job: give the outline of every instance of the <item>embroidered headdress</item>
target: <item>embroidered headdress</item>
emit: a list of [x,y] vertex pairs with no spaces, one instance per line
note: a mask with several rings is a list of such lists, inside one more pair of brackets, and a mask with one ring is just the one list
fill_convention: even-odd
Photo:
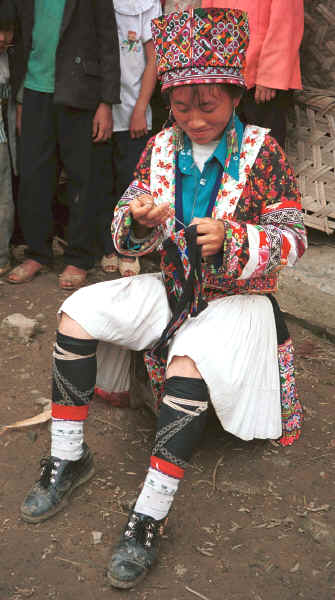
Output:
[[161,81],[163,90],[173,86],[202,83],[231,83],[245,88],[244,72],[245,68],[245,57],[249,39],[249,33],[247,13],[236,9],[213,8],[209,9],[197,8],[164,15],[152,21],[152,31],[156,54],[158,76]]

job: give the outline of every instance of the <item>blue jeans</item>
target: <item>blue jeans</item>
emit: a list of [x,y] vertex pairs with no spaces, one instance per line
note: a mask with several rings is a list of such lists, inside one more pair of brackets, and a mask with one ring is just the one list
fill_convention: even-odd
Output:
[[110,141],[104,144],[99,145],[97,156],[96,174],[98,178],[97,184],[95,187],[98,197],[96,201],[99,238],[103,248],[104,254],[109,254],[115,252],[115,249],[110,230],[115,207],[126,189],[132,181],[134,172],[142,152],[151,134],[148,134],[140,138],[131,139],[129,131],[115,132]]

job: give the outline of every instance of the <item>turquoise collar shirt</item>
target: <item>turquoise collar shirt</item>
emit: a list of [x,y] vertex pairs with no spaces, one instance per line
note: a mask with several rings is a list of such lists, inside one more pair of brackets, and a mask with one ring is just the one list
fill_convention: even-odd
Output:
[[[201,173],[193,159],[192,148],[192,142],[185,133],[184,136],[184,147],[178,154],[177,160],[179,172],[181,176],[182,216],[183,223],[188,226],[194,217],[202,218],[206,216],[211,197],[220,172],[224,168],[227,155],[227,133],[231,127],[232,116],[223,135],[215,150],[205,163]],[[239,180],[239,176],[240,154],[244,130],[244,126],[235,114],[235,128],[237,133],[238,145],[238,151],[234,154],[232,154],[227,173],[237,181]],[[177,213],[181,214],[178,208]]]

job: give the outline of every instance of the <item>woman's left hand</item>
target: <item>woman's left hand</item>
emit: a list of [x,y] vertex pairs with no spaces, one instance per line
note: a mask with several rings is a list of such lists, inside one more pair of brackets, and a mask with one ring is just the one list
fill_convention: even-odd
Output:
[[197,244],[201,246],[201,251],[202,257],[212,256],[219,252],[222,248],[225,236],[225,230],[224,223],[219,220],[206,217],[204,218],[194,218],[191,223],[191,225],[197,225]]

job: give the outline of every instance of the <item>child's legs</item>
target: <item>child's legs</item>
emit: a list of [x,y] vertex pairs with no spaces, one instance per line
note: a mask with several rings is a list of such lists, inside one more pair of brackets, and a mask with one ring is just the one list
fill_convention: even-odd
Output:
[[22,131],[20,141],[20,186],[18,204],[20,223],[28,247],[27,256],[43,264],[49,263],[52,259],[51,239],[53,218],[52,213],[52,203],[56,187],[56,135],[54,107],[52,94],[37,92],[25,89],[24,94],[22,122]]
[[105,216],[105,254],[115,253],[115,249],[110,231],[110,225],[113,218],[114,209],[125,191],[132,181],[134,177],[134,173],[138,162],[147,142],[151,138],[149,134],[140,138],[131,139],[129,131],[114,132],[111,143],[112,145],[112,170],[114,177],[114,182],[113,199]]
[[115,167],[113,161],[113,139],[114,133],[112,139],[104,143],[95,145],[94,156],[94,169],[95,187],[97,230],[97,235],[104,254],[111,254],[114,250],[111,233],[111,224],[115,207],[117,203],[115,192]]
[[7,143],[0,143],[0,268],[5,266],[9,261],[9,243],[13,231],[14,213],[14,208],[12,194],[11,171],[10,161]]
[[92,124],[94,112],[90,110],[78,109],[57,104],[57,137],[59,145],[61,160],[69,177],[67,192],[69,203],[69,218],[67,234],[68,244],[64,252],[64,263],[86,270],[93,267],[94,261],[93,241],[94,237],[94,222],[96,210],[95,203],[95,185],[99,185],[99,181],[95,182],[94,171],[94,156],[96,148],[92,140]]

